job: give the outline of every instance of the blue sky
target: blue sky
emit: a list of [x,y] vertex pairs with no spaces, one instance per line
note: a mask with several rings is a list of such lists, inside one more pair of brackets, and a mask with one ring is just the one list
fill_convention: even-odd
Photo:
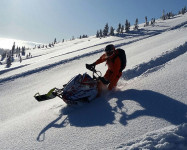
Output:
[[174,13],[178,13],[179,10],[185,6],[187,6],[187,0],[0,0],[0,37],[7,38],[11,38],[38,42],[47,43],[52,42],[56,37],[58,41],[59,40],[66,39],[70,39],[72,36],[77,37],[84,34],[91,35],[95,35],[98,29],[103,29],[106,23],[109,23],[109,26],[116,28],[119,23],[124,24],[127,18],[133,25],[137,17],[140,23],[144,22],[145,15],[149,20],[152,18],[159,18],[162,14],[163,8],[167,12],[171,11]]

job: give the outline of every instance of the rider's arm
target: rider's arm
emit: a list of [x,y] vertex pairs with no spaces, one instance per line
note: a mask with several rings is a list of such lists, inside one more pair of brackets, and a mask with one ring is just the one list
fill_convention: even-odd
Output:
[[107,60],[107,58],[106,54],[104,54],[93,64],[97,65],[101,63],[102,63]]

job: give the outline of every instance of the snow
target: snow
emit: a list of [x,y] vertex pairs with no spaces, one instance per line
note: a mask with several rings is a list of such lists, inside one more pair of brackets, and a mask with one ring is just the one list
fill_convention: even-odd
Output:
[[[110,149],[114,149],[121,150],[119,149],[126,150],[145,149],[153,149],[151,150],[158,149],[187,149],[187,124],[180,124],[182,125],[174,126],[169,126],[157,131],[151,132],[144,135],[139,138],[140,139],[133,140],[125,144],[122,144],[116,147]],[[108,150],[111,148],[107,148]]]
[[[155,26],[141,27],[139,32],[132,31],[124,36],[118,36],[99,39],[93,36],[88,38],[75,40],[57,44],[53,48],[47,49],[46,48],[27,51],[28,54],[30,51],[33,57],[29,59],[24,59],[22,63],[14,62],[10,68],[0,65],[0,150],[15,149],[101,149],[127,149],[131,150],[140,149],[176,149],[187,150],[187,86],[187,53],[187,13],[165,21],[157,20]],[[53,100],[39,103],[34,100],[33,96],[36,92],[45,93],[54,87],[61,87],[77,74],[86,72],[90,73],[85,67],[85,63],[91,63],[98,59],[103,53],[103,48],[111,43],[118,47],[125,49],[127,56],[127,68],[125,69],[116,89],[110,93],[103,95],[92,102],[76,108],[68,108],[64,102],[57,97]],[[107,68],[104,63],[95,67],[104,74]]]
[[17,46],[21,47],[24,46],[27,48],[32,48],[36,46],[34,45],[38,45],[42,43],[39,43],[28,41],[19,40],[6,38],[0,38],[0,48],[5,49],[10,49],[8,50],[12,49],[13,43],[15,42]]

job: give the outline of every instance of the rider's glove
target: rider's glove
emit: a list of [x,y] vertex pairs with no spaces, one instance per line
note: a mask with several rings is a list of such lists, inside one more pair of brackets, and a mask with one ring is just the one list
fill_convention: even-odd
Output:
[[99,79],[103,84],[108,85],[110,82],[103,77],[99,77]]
[[94,63],[92,64],[86,64],[86,68],[92,71],[96,70],[95,69],[96,64]]

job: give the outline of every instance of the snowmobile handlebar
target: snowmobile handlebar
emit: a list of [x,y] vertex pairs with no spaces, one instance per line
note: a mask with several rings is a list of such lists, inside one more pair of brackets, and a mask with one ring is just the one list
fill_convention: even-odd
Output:
[[86,68],[91,71],[94,72],[96,72],[95,65],[91,64],[86,64]]
[[[96,69],[94,73],[93,71],[93,78],[98,78],[102,77],[102,73],[100,71],[96,71]],[[97,77],[95,75],[96,73]],[[98,75],[98,73],[99,73],[99,74]]]
[[[107,85],[111,82],[107,80],[103,77],[102,78],[102,73],[101,72],[96,70],[95,67],[95,65],[93,64],[86,64],[86,68],[91,71],[93,72],[93,79],[97,79],[101,81],[103,84]],[[99,73],[99,74],[98,75],[98,73]]]
[[[86,68],[91,71],[93,72],[93,78],[97,78],[102,77],[102,73],[101,72],[96,70],[94,65],[92,65],[86,64]],[[95,76],[96,74],[97,76],[98,77]]]

